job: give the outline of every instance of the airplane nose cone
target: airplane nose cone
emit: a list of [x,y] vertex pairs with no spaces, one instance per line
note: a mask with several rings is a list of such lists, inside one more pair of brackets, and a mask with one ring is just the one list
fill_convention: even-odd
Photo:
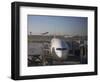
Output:
[[67,57],[66,53],[64,52],[57,52],[56,54],[58,58],[65,60]]
[[57,52],[57,55],[60,59],[62,56],[62,52]]

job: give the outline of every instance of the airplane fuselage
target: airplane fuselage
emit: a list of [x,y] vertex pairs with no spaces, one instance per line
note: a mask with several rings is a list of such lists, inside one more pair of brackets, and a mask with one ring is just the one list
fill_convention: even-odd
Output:
[[51,41],[51,54],[53,55],[53,59],[58,60],[66,60],[67,59],[67,55],[69,50],[69,48],[66,42],[63,40],[57,38],[53,38]]

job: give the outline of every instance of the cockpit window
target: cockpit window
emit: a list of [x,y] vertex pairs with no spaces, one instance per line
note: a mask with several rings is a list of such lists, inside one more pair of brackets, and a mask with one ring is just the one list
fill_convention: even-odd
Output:
[[67,48],[56,48],[56,50],[67,50]]

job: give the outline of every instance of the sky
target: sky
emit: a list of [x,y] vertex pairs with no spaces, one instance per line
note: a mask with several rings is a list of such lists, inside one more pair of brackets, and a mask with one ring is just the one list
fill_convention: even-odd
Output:
[[49,32],[48,34],[52,35],[56,34],[54,35],[80,35],[82,36],[87,35],[87,31],[88,25],[87,26],[88,22],[88,18],[86,17],[77,17],[63,16],[52,16],[38,15],[28,15],[27,19],[28,25],[28,35],[31,31],[32,35],[40,35],[42,33]]

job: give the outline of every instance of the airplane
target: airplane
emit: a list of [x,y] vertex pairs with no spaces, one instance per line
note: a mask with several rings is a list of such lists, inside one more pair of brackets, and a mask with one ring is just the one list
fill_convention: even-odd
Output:
[[[42,50],[48,51],[49,53],[51,53],[52,56],[51,56],[52,58],[51,59],[52,59],[59,62],[60,64],[62,61],[66,60],[68,56],[68,55],[70,48],[69,45],[65,42],[66,41],[60,38],[59,38],[54,35],[54,37],[50,40],[50,46],[48,46],[48,49],[44,49],[42,48],[42,50],[38,48],[40,50],[40,52],[36,52],[36,51],[32,52],[30,51],[31,54],[34,54],[32,55],[33,58],[36,58],[37,54],[40,54],[38,56],[37,59],[43,58],[44,62],[40,60],[43,63],[44,66],[46,61],[45,59],[46,56],[42,56],[46,54],[41,55],[41,53],[43,53],[44,51],[42,51]],[[42,33],[43,36],[49,32]],[[43,44],[41,46],[43,45],[44,46],[48,44]],[[50,54],[47,55],[50,56]],[[34,47],[34,46],[31,46]],[[37,48],[37,47],[36,47]],[[30,50],[30,49],[29,50]],[[32,50],[32,49],[31,49]],[[36,52],[36,53],[35,52]]]
[[53,55],[53,59],[56,60],[62,60],[60,61],[65,60],[66,60],[68,55],[69,50],[69,46],[68,45],[64,40],[57,38],[53,38],[51,41],[51,54]]

